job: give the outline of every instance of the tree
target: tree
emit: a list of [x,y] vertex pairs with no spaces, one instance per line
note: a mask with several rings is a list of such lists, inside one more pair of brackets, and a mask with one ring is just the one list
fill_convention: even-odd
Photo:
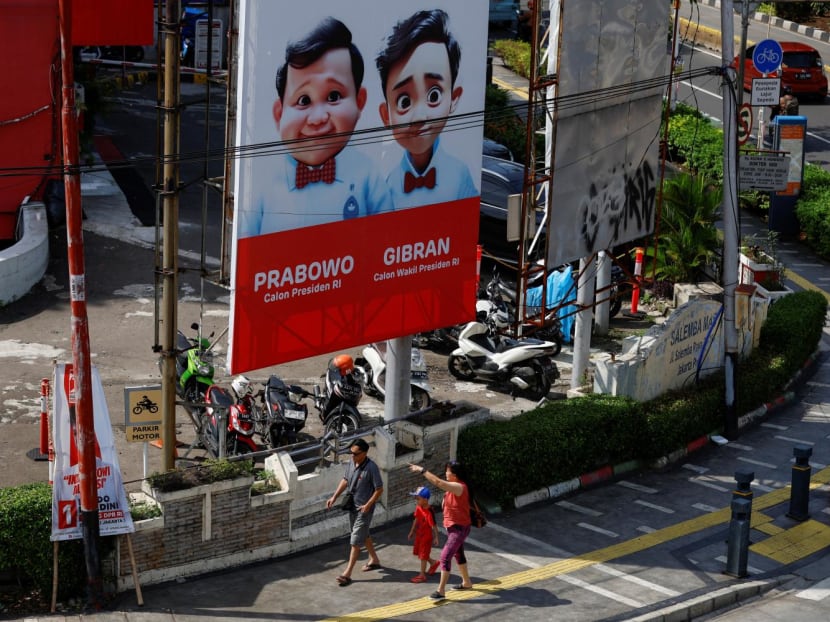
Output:
[[[676,282],[696,282],[702,277],[714,258],[720,242],[715,224],[722,200],[722,187],[699,175],[683,172],[664,182],[662,212],[657,243],[656,278]],[[654,249],[650,248],[649,255],[654,256]]]

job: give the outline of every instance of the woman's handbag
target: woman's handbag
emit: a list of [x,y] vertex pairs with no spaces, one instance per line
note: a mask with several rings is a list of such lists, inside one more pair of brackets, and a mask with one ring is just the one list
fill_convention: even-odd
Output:
[[470,506],[470,513],[471,523],[473,527],[479,528],[483,527],[487,524],[487,520],[484,514],[479,507],[476,501],[472,498]]

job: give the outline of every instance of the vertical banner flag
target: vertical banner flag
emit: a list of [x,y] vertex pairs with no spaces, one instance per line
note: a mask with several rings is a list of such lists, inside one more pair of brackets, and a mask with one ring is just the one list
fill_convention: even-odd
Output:
[[[80,497],[79,448],[77,443],[75,406],[76,400],[76,386],[71,364],[59,364],[55,370],[53,416],[55,462],[52,513],[52,540],[80,539],[82,535],[80,520]],[[100,536],[132,533],[134,529],[127,498],[123,485],[106,402],[97,368],[92,366],[93,409],[96,441],[95,446],[95,473],[87,475],[96,479]]]

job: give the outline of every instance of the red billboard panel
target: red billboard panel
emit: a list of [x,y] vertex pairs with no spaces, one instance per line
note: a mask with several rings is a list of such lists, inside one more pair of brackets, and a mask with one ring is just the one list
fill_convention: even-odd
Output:
[[98,45],[152,45],[154,37],[154,0],[72,0],[72,42],[75,46]]
[[20,174],[4,175],[0,180],[0,241],[14,240],[19,207],[25,197],[40,198],[46,174],[58,156],[60,141],[55,139],[59,135],[60,91],[60,54],[57,12],[57,3],[53,0],[0,0],[0,56],[6,60],[4,64],[4,80],[7,85],[7,95],[0,99],[0,169],[7,172],[17,170]]
[[481,0],[436,3],[410,0],[360,0],[346,4],[329,0],[307,0],[299,10],[295,3],[260,0],[242,0],[240,8],[240,57],[237,144],[240,156],[235,167],[234,253],[229,368],[236,373],[469,320],[474,315],[488,4]]

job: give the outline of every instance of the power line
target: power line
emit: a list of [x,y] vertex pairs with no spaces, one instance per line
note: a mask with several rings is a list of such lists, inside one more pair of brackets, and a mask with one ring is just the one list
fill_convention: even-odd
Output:
[[[107,162],[106,166],[77,167],[81,172],[92,173],[160,162],[175,162],[180,164],[209,161],[223,161],[227,158],[240,159],[281,155],[288,153],[308,152],[328,148],[332,142],[337,142],[346,135],[351,137],[350,146],[363,146],[377,144],[388,141],[393,130],[407,127],[407,123],[394,126],[377,126],[346,133],[332,134],[326,142],[314,139],[279,140],[253,144],[175,154],[169,158],[154,156],[148,156]],[[718,75],[723,72],[720,67],[711,66],[687,71],[674,76],[670,75],[554,98],[541,99],[536,105],[538,112],[578,110],[594,105],[653,91],[666,86],[677,78],[691,80],[708,75]],[[502,112],[480,110],[445,117],[446,124],[441,133],[469,130],[491,122],[514,119],[520,110],[526,110],[526,102],[506,106]],[[0,177],[29,176],[33,175],[56,176],[62,174],[67,167],[60,165],[0,168]],[[304,144],[309,146],[297,147]]]

